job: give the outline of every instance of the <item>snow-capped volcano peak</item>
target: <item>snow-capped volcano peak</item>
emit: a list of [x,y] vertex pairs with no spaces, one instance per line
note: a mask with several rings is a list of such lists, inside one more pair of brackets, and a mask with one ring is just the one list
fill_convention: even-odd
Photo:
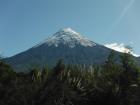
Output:
[[63,28],[58,31],[62,31],[68,33],[72,33],[78,35],[80,33],[78,33],[70,28],[71,27],[66,28]]
[[36,46],[38,46],[42,44],[47,44],[49,46],[54,46],[56,47],[60,45],[61,44],[66,45],[72,48],[76,46],[76,45],[87,46],[92,47],[96,45],[95,43],[89,40],[81,35],[79,35],[81,34],[75,31],[70,28],[64,28],[62,29],[61,29],[52,36],[43,42]]
[[68,37],[73,37],[77,39],[78,38],[83,37],[80,35],[81,34],[75,31],[70,28],[63,28],[61,29],[52,36],[53,37],[58,37],[56,38],[61,37],[59,38]]

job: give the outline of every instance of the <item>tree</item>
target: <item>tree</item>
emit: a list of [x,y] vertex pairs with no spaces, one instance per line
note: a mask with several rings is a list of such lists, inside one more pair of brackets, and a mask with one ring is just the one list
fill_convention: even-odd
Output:
[[40,82],[41,80],[41,71],[35,68],[31,70],[30,73],[30,75],[33,77],[31,77],[33,82]]
[[43,67],[41,74],[41,78],[42,82],[45,82],[47,80],[49,72],[48,66],[44,66],[46,67]]
[[54,68],[53,76],[57,76],[57,77],[61,75],[65,68],[65,65],[62,59],[60,59]]
[[10,81],[14,80],[16,76],[16,73],[14,71],[11,67],[11,66],[7,64],[2,61],[0,61],[0,82],[5,83],[7,83],[8,80],[10,84]]
[[120,79],[121,72],[122,72],[120,67],[118,66],[120,65],[115,62],[115,56],[116,56],[114,51],[111,51],[105,63],[101,68],[102,70],[100,71],[100,75],[97,80],[96,79],[97,85],[96,92],[98,97],[92,96],[99,101],[99,104],[104,104],[102,103],[108,104],[119,105],[120,101],[119,97],[120,87],[120,83],[119,85]]
[[[121,61],[122,67],[124,74],[126,77],[125,77],[128,82],[128,83],[134,81],[136,82],[138,78],[139,74],[138,76],[139,72],[139,69],[135,62],[134,57],[129,53],[131,52],[127,53],[123,53],[120,58],[121,58]],[[132,51],[132,48],[129,50]]]
[[[128,53],[123,53],[121,56],[121,61],[122,73],[120,78],[121,94],[120,98],[122,99],[122,103],[126,105],[133,104],[135,103],[133,95],[134,96],[136,96],[136,93],[134,91],[138,88],[138,84],[139,80],[138,81],[139,75],[139,69],[134,60],[132,54],[131,56],[132,49],[133,48],[131,48]],[[128,50],[128,47],[127,48]]]
[[115,67],[115,52],[112,50],[109,55],[105,63],[105,65],[107,69],[111,69],[114,65]]

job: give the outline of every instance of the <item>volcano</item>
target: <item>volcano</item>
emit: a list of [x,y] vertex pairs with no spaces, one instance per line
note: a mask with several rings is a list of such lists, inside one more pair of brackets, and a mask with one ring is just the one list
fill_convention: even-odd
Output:
[[75,31],[70,28],[66,28],[58,30],[55,34],[54,34],[45,40],[29,49],[23,52],[11,57],[5,59],[5,61],[9,63],[16,71],[21,72],[21,71],[24,72],[28,70],[32,67],[35,66],[42,67],[46,65],[53,66],[57,63],[59,59],[63,59],[66,65],[67,64],[83,64],[88,65],[99,64],[104,63],[107,57],[112,50],[102,45],[96,43],[90,40],[79,33]]

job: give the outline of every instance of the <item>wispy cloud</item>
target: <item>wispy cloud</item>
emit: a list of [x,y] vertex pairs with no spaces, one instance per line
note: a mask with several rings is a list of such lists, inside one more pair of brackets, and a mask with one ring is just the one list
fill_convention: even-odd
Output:
[[115,50],[119,52],[126,53],[130,52],[133,56],[139,57],[140,55],[136,54],[128,49],[126,48],[124,43],[119,44],[117,43],[113,43],[109,44],[105,44],[105,47]]
[[128,11],[133,5],[135,1],[136,0],[130,0],[130,1],[124,8],[120,14],[112,25],[111,29],[109,33],[111,33],[115,27],[119,24]]

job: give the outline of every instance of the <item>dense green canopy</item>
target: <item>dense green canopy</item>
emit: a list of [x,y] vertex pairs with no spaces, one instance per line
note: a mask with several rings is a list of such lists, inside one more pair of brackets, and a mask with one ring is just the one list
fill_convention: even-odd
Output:
[[9,65],[4,63],[5,62],[0,61],[0,105],[139,105],[140,101],[140,89],[139,91],[140,85],[140,67],[136,65],[134,61],[131,56],[132,55],[126,54],[122,54],[120,58],[121,62],[119,63],[115,63],[114,53],[112,51],[107,59],[105,64],[86,67],[85,65],[65,65],[61,59],[52,70],[46,66],[40,70],[40,69],[36,68],[32,68],[29,73],[16,73]]

